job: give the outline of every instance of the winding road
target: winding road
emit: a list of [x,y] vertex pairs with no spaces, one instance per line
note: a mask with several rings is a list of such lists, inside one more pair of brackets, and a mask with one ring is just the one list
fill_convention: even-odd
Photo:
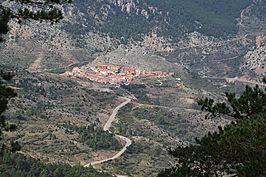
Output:
[[[87,167],[99,164],[112,160],[119,158],[127,149],[132,143],[132,142],[129,138],[119,135],[115,135],[116,138],[121,140],[125,142],[127,142],[126,143],[122,149],[116,154],[113,156],[109,158],[97,161],[91,162],[83,166],[86,167]],[[118,112],[121,108],[125,106],[132,101],[130,100],[132,99],[125,97],[121,97],[126,100],[125,101],[116,107],[113,111],[108,120],[104,126],[103,130],[108,132],[111,133],[110,128],[112,124],[112,123],[115,119]]]

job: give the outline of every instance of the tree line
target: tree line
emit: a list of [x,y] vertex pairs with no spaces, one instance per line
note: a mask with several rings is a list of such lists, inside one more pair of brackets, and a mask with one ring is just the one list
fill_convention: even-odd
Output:
[[38,10],[37,12],[33,12],[31,11],[27,8],[23,9],[19,9],[18,12],[18,16],[25,19],[30,18],[30,19],[39,20],[45,20],[58,21],[62,19],[63,19],[63,15],[62,11],[55,7],[48,11],[44,10]]
[[30,0],[15,0],[19,3],[26,4],[30,7],[32,7],[37,4],[40,6],[40,9],[36,11],[37,12],[31,10],[28,8],[13,10],[13,12],[10,8],[4,7],[1,3],[0,6],[0,42],[4,41],[3,40],[3,35],[7,33],[9,30],[8,23],[10,19],[15,18],[19,19],[19,23],[23,20],[28,19],[39,20],[39,21],[43,20],[47,20],[55,22],[57,22],[62,19],[63,19],[63,14],[62,10],[56,7],[54,7],[54,4],[72,3],[72,0],[48,0],[41,2],[34,1]]

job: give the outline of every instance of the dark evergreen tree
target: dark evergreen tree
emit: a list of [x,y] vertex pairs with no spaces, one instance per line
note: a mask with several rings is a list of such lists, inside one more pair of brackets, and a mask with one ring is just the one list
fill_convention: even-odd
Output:
[[10,80],[12,79],[13,75],[11,72],[6,72],[0,71],[0,153],[2,156],[5,151],[9,151],[14,152],[20,149],[20,145],[16,142],[10,141],[5,140],[4,133],[10,131],[15,131],[16,127],[17,126],[13,124],[9,124],[6,120],[6,118],[3,114],[7,109],[8,101],[12,98],[16,96],[16,92],[11,88],[7,86],[6,85],[5,83]]
[[197,102],[202,106],[202,110],[208,111],[211,113],[211,117],[214,118],[222,114],[232,116],[236,120],[231,124],[224,127],[225,128],[219,127],[219,132],[209,133],[200,140],[196,139],[197,144],[184,147],[179,147],[169,150],[170,154],[177,158],[178,162],[176,166],[164,170],[157,176],[164,177],[207,176],[222,176],[226,174],[247,177],[266,177],[266,116],[266,89],[257,87],[252,88],[247,86],[244,92],[239,96],[233,93],[226,93],[227,102],[221,103],[215,103],[215,101],[211,99],[204,99]]
[[9,29],[8,24],[9,21],[12,15],[11,11],[9,9],[1,8],[1,5],[0,7],[0,42],[4,41],[3,40],[2,35],[7,33]]
[[110,177],[112,176],[104,172],[99,172],[92,167],[87,167],[87,168],[80,166],[73,166],[73,167],[67,164],[45,164],[40,161],[24,155],[15,153],[5,153],[3,157],[1,158],[0,159],[0,177],[83,177]]

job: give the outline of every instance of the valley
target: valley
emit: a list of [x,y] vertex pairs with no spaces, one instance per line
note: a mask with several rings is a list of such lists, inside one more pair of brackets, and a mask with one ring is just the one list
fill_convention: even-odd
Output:
[[[171,158],[168,152],[169,148],[196,143],[195,139],[217,130],[219,126],[223,127],[232,121],[232,117],[222,116],[216,119],[205,119],[206,113],[202,112],[197,103],[199,99],[207,97],[220,101],[225,101],[225,92],[234,92],[239,93],[245,89],[245,85],[266,87],[262,80],[265,75],[266,49],[266,3],[262,0],[237,0],[233,2],[227,0],[202,2],[194,0],[167,1],[119,0],[73,0],[73,4],[59,6],[63,11],[64,18],[59,23],[54,23],[42,21],[26,20],[20,23],[14,18],[9,22],[10,30],[4,37],[6,41],[0,44],[0,68],[15,70],[16,74],[9,86],[16,89],[18,96],[10,100],[9,107],[5,114],[10,120],[18,125],[18,131],[7,134],[9,139],[16,140],[22,145],[21,153],[40,160],[45,163],[64,163],[88,167],[92,166],[97,170],[128,177],[155,177],[162,170],[175,164],[177,159]],[[2,4],[14,8],[16,2],[6,1]]]

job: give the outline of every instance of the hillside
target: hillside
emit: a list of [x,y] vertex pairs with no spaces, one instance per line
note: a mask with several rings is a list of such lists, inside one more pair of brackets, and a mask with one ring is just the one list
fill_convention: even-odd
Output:
[[227,0],[219,1],[205,1],[203,2],[194,0],[184,1],[186,0],[173,1],[169,0],[163,1],[149,1],[147,2],[142,0],[138,1],[131,0],[123,1],[110,0],[110,1],[85,1],[85,5],[83,1],[73,1],[79,12],[83,14],[83,18],[87,20],[85,24],[90,29],[103,32],[109,34],[110,36],[124,40],[131,38],[136,39],[153,30],[157,31],[162,36],[175,40],[186,33],[197,31],[209,36],[224,37],[230,34],[236,34],[237,30],[237,23],[236,18],[240,18],[240,11],[252,3],[252,0],[239,0],[232,2]]
[[185,147],[178,146],[168,152],[178,159],[178,164],[162,171],[158,176],[163,177],[171,177],[196,176],[194,177],[205,176],[238,176],[263,177],[266,173],[265,167],[266,163],[265,158],[266,136],[265,138],[266,124],[265,125],[266,118],[265,113],[266,95],[264,87],[260,88],[258,85],[253,87],[246,86],[244,92],[236,96],[236,93],[226,93],[226,102],[214,102],[214,100],[207,98],[201,100],[197,103],[202,106],[202,110],[206,111],[210,113],[207,119],[217,119],[221,115],[227,115],[235,119],[232,123],[224,127],[219,127],[219,131],[207,134],[202,138],[196,140],[197,144],[191,144]]
[[[83,165],[110,158],[117,154],[126,143],[114,135],[122,135],[133,142],[120,157],[95,166],[95,168],[115,174],[131,176],[155,176],[163,169],[176,162],[168,154],[167,149],[174,146],[195,143],[194,137],[202,137],[208,132],[217,130],[218,125],[225,126],[233,119],[225,116],[215,120],[205,120],[205,116],[197,105],[197,100],[204,97],[210,97],[219,101],[224,100],[224,91],[241,92],[246,84],[252,85],[257,84],[263,85],[261,78],[265,76],[266,14],[266,2],[262,0],[207,0],[203,1],[195,0],[89,0],[85,1],[73,0],[72,4],[57,5],[63,12],[64,19],[56,23],[48,21],[37,21],[29,19],[20,21],[15,18],[9,22],[10,31],[2,37],[7,41],[0,44],[0,69],[16,70],[16,75],[10,85],[18,92],[18,97],[11,100],[6,116],[13,122],[18,124],[19,131],[8,134],[9,138],[17,140],[22,144],[22,153],[41,160],[43,162],[61,162],[73,165],[79,163]],[[119,110],[109,131],[104,131],[103,127],[114,110],[124,101],[121,97],[131,98],[131,102]],[[16,1],[4,1],[2,5],[15,9],[22,6]],[[116,79],[131,80],[125,84],[116,84]],[[117,69],[108,69],[109,65]]]
[[98,172],[94,169],[90,167],[91,168],[84,168],[80,166],[76,166],[72,167],[70,165],[64,164],[51,164],[47,165],[43,163],[38,160],[19,154],[5,154],[3,158],[1,159],[1,163],[0,168],[1,172],[0,176],[3,177],[7,176],[18,177],[40,176],[47,176],[60,177],[64,176],[68,177],[72,176],[101,177],[110,177],[112,176],[108,174],[103,172]]

